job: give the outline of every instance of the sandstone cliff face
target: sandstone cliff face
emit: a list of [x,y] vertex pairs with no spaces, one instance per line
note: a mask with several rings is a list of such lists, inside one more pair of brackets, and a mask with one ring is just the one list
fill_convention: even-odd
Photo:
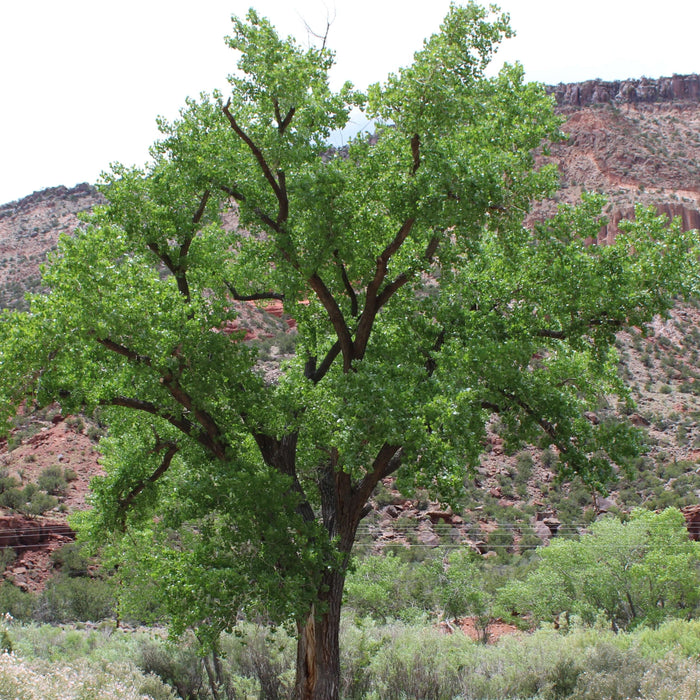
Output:
[[612,241],[617,233],[619,220],[633,216],[635,203],[650,205],[671,218],[679,216],[685,229],[700,228],[700,75],[606,82],[595,80],[577,84],[562,84],[547,88],[557,101],[557,110],[565,120],[562,129],[568,140],[552,147],[550,161],[556,163],[560,172],[561,188],[555,201],[538,205],[536,217],[553,213],[558,202],[575,203],[583,191],[602,192],[608,199],[607,222],[602,225],[598,241],[602,243]]
[[621,104],[633,104],[677,101],[700,102],[700,74],[676,75],[654,79],[646,78],[615,81],[590,80],[582,83],[561,84],[548,87],[548,92],[554,95],[559,107],[571,106],[580,107],[612,103]]

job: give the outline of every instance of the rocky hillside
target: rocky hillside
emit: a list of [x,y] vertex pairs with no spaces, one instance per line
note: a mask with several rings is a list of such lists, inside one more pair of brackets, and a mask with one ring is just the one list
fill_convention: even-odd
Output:
[[77,213],[90,209],[101,201],[101,197],[93,187],[84,183],[73,188],[57,187],[34,193],[18,201],[0,205],[0,308],[24,308],[24,293],[40,289],[40,266],[46,259],[47,254],[55,248],[60,234],[73,232],[78,224]]
[[[601,230],[600,242],[611,241],[616,233],[618,220],[632,216],[635,203],[653,205],[671,217],[680,216],[685,228],[700,228],[700,75],[690,75],[654,80],[644,79],[613,82],[591,81],[580,84],[562,84],[548,89],[556,99],[558,111],[565,120],[562,130],[569,136],[565,142],[553,146],[550,157],[559,167],[562,186],[556,201],[571,203],[576,201],[584,190],[604,193],[609,201],[607,215],[610,222]],[[551,211],[557,202],[549,202],[540,211]]]
[[[554,485],[557,454],[525,446],[515,454],[506,454],[495,429],[485,448],[481,469],[467,481],[463,507],[458,513],[431,503],[421,494],[411,500],[399,496],[388,480],[375,494],[375,510],[363,525],[362,539],[368,548],[456,542],[469,543],[490,557],[509,548],[524,549],[558,534],[583,527],[601,512],[643,504],[648,507],[691,506],[700,502],[700,368],[700,310],[693,304],[678,306],[671,319],[619,335],[620,367],[638,403],[630,418],[649,430],[649,451],[604,495],[589,492],[582,484]],[[700,75],[612,82],[595,81],[550,87],[569,139],[552,147],[549,159],[558,164],[562,187],[555,200],[538,205],[537,217],[554,210],[559,202],[575,202],[584,190],[603,192],[609,199],[607,224],[602,227],[598,240],[604,244],[615,236],[619,219],[632,215],[634,202],[649,204],[670,216],[680,216],[685,228],[700,228]],[[35,526],[37,517],[60,523],[66,511],[82,506],[90,477],[99,471],[96,447],[100,429],[94,418],[61,416],[57,409],[17,416],[14,432],[0,447],[0,506],[6,511],[5,529],[21,533],[20,512]],[[61,232],[71,233],[79,223],[77,214],[97,204],[101,197],[87,184],[71,189],[55,187],[0,207],[0,307],[23,308],[23,293],[40,288],[39,267]],[[262,358],[274,374],[275,360],[294,344],[288,333],[294,321],[246,306],[236,327],[248,330],[247,341],[259,343]],[[38,554],[57,548],[67,533],[46,525],[42,541],[15,547],[18,557],[7,569],[5,576],[30,589],[42,584],[52,563]],[[614,418],[618,407],[602,404],[591,420]]]

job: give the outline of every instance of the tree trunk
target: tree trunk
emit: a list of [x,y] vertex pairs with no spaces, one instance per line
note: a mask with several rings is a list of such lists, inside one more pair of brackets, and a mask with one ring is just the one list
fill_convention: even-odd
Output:
[[331,540],[335,540],[339,551],[344,555],[341,562],[330,562],[321,579],[317,604],[313,606],[306,621],[298,624],[298,634],[295,700],[339,700],[340,674],[339,633],[341,607],[346,574],[358,524],[362,516],[364,503],[353,497],[349,476],[336,470],[333,459],[325,467],[319,480],[323,524]]
[[340,614],[345,576],[345,571],[334,571],[324,576],[321,590],[323,591],[319,606],[324,606],[321,613],[313,606],[306,621],[298,624],[295,700],[339,700],[340,670],[339,639]]

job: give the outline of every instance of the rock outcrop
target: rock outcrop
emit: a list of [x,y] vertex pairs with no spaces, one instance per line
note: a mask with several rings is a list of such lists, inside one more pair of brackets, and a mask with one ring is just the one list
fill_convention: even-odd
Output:
[[690,539],[696,541],[700,541],[700,505],[687,506],[681,510],[685,518]]
[[656,79],[646,78],[615,81],[591,80],[579,83],[561,84],[548,87],[548,92],[554,96],[559,106],[583,107],[611,103],[624,104],[653,103],[675,101],[700,102],[700,74],[676,75]]

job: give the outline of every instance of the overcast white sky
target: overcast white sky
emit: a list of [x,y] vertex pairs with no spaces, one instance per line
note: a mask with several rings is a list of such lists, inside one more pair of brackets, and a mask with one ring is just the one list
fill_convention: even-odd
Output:
[[[222,43],[229,31],[231,14],[244,14],[251,4],[273,21],[283,35],[291,34],[305,42],[304,22],[323,30],[327,14],[333,19],[328,45],[336,50],[335,86],[350,78],[361,89],[410,61],[425,37],[436,31],[449,6],[449,0],[127,0],[0,0],[0,203],[9,202],[46,187],[92,182],[114,161],[143,165],[148,147],[157,136],[155,116],[175,117],[186,96],[226,86],[226,75],[234,69],[235,54]],[[523,62],[528,79],[550,84],[595,78],[614,79],[700,72],[700,50],[696,36],[700,22],[700,0],[667,0],[661,3],[642,0],[501,0],[500,7],[509,12],[518,36],[503,45],[498,59]]]

